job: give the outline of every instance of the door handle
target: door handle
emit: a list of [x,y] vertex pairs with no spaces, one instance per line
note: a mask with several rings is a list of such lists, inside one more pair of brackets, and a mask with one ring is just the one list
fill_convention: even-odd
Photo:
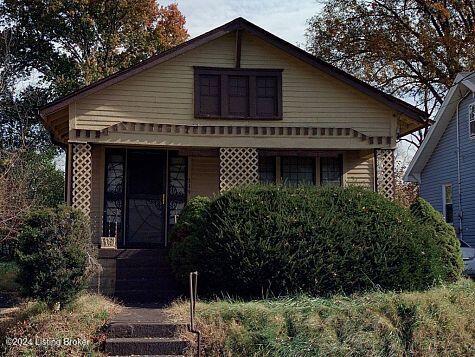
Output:
[[166,201],[166,195],[164,194],[162,194],[162,204],[165,205]]

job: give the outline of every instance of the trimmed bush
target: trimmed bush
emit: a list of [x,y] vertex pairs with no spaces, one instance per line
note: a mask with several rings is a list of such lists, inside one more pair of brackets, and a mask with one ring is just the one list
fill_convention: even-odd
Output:
[[88,251],[90,247],[90,229],[88,221],[84,215],[79,211],[66,206],[58,206],[57,208],[37,210],[30,214],[26,220],[20,235],[16,257],[20,270],[18,279],[25,296],[35,298],[45,302],[51,307],[58,302],[62,305],[71,302],[85,286],[87,282],[88,260]]
[[176,276],[179,283],[184,284],[188,282],[188,277],[190,272],[195,271],[197,266],[199,266],[199,260],[201,255],[196,252],[201,249],[200,240],[201,229],[205,224],[205,212],[211,201],[208,197],[203,197],[197,196],[188,202],[180,215],[178,220],[170,235],[170,240],[173,244],[170,254],[170,259]]
[[336,293],[350,293],[377,288],[399,290],[425,289],[437,282],[455,280],[462,273],[459,265],[443,267],[448,260],[457,261],[459,252],[440,248],[439,239],[426,224],[420,224],[409,211],[375,193],[360,188],[318,187],[289,187],[258,185],[231,190],[209,201],[191,202],[182,215],[171,238],[172,245],[170,258],[178,278],[183,282],[190,271],[198,270],[200,274],[200,291],[208,293],[225,292],[236,296],[253,297],[269,293],[279,295],[302,292],[314,295],[326,295]]
[[410,210],[417,222],[425,226],[426,229],[432,232],[433,243],[438,249],[438,257],[444,263],[436,266],[443,270],[438,273],[446,277],[450,280],[454,280],[458,278],[458,272],[463,270],[463,263],[462,256],[460,253],[460,243],[455,233],[453,226],[447,223],[440,212],[436,211],[428,202],[421,198],[419,198],[411,205]]

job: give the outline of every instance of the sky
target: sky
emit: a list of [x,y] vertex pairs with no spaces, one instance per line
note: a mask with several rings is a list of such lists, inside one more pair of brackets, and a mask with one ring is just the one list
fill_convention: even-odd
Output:
[[309,18],[318,13],[321,7],[317,0],[302,0],[298,1],[292,0],[206,0],[177,0],[173,1],[159,1],[159,5],[166,5],[177,2],[180,10],[186,18],[186,26],[192,38],[232,20],[237,17],[243,17],[270,32],[284,39],[293,44],[303,48],[305,47],[305,33],[307,21]]

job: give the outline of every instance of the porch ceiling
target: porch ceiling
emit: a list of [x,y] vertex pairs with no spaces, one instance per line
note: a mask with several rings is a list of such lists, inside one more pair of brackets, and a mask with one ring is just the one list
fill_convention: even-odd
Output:
[[46,116],[41,116],[43,123],[46,128],[51,134],[52,140],[62,146],[66,145],[69,139],[69,109],[70,108],[66,107]]

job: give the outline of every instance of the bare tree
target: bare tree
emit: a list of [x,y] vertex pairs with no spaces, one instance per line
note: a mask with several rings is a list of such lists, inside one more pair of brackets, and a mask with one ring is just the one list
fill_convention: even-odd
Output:
[[10,31],[5,29],[0,31],[0,93],[4,93],[7,89],[8,81],[11,75],[10,71],[11,67],[11,50],[13,43],[13,37]]
[[34,197],[30,197],[29,192],[29,183],[31,176],[22,158],[24,151],[19,150],[13,153],[5,151],[0,151],[0,245],[15,238],[18,235],[22,219],[36,204]]

